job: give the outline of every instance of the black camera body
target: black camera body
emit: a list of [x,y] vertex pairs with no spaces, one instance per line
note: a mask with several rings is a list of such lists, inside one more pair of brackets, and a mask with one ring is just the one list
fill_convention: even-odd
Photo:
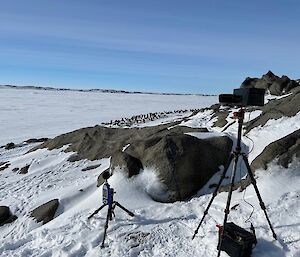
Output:
[[223,94],[219,95],[219,102],[224,105],[235,106],[241,107],[254,106],[264,106],[264,103],[265,89],[253,88],[237,88],[239,89],[234,89],[234,90],[233,94]]

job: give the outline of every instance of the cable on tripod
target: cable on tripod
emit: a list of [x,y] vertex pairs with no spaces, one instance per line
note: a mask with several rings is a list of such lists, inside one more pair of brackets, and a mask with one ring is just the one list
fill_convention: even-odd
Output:
[[[245,192],[246,194],[247,187],[246,187],[243,194],[243,200],[244,202],[252,207],[252,210],[249,216],[244,222],[244,223],[248,223],[250,220],[253,214],[255,209],[253,205],[247,201],[246,202],[245,196]],[[240,182],[242,181],[241,166],[242,162],[240,162],[239,168],[240,178]],[[251,226],[253,226],[252,224],[251,222]]]
[[[252,142],[252,146],[248,154],[249,156],[250,152],[251,154],[254,149],[254,146],[255,144],[253,140],[249,137],[245,134],[247,133],[244,133],[243,136],[250,140]],[[249,123],[251,116],[250,118],[252,111],[250,111],[248,117],[248,121]]]
[[246,201],[245,197],[246,189],[248,188],[245,188],[243,195],[243,200],[244,202],[252,207],[252,210],[249,216],[244,222],[244,223],[248,223],[250,220],[253,214],[255,209],[253,205],[247,201]]

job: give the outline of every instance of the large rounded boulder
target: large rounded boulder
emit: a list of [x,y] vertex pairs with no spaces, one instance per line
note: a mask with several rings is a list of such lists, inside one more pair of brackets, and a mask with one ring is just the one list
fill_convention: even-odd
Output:
[[185,199],[190,197],[205,185],[208,181],[219,169],[219,167],[227,162],[232,146],[232,141],[227,137],[217,137],[204,139],[200,139],[186,134],[171,134],[161,137],[157,136],[146,140],[142,140],[129,147],[126,151],[137,158],[140,159],[144,167],[154,169],[161,184],[165,186],[165,194],[159,194],[151,195],[154,200],[165,202],[172,202]]

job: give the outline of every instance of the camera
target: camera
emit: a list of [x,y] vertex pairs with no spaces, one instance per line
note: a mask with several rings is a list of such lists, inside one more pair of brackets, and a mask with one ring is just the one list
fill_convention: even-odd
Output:
[[264,104],[265,89],[253,88],[237,88],[239,89],[234,89],[233,94],[220,94],[219,97],[219,101],[222,105],[235,106],[241,107],[254,106],[263,106]]

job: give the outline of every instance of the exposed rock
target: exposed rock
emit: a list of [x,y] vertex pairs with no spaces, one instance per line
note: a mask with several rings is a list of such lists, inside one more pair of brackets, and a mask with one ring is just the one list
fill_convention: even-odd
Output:
[[59,203],[58,199],[54,199],[36,208],[32,211],[31,212],[30,216],[36,219],[37,222],[43,222],[43,225],[52,220],[58,207]]
[[66,152],[76,152],[76,154],[72,155],[69,161],[77,161],[83,159],[95,160],[112,156],[116,151],[122,151],[124,146],[132,143],[137,140],[150,138],[154,135],[164,135],[172,133],[182,133],[203,131],[203,128],[195,129],[182,126],[178,127],[178,122],[174,123],[150,127],[138,128],[111,128],[98,126],[85,128],[80,129],[69,133],[63,134],[53,139],[50,139],[42,144],[29,151],[35,151],[36,149],[47,148],[50,150],[54,149],[58,149],[66,145],[70,145],[66,150]]
[[9,208],[10,207],[4,206],[0,206],[0,226],[4,225],[5,224],[10,223],[17,219],[17,218],[14,214],[13,216]]
[[135,175],[139,174],[140,170],[144,168],[140,160],[136,158],[125,152],[119,151],[117,151],[112,155],[111,160],[110,169],[112,173],[119,170],[120,169],[124,173],[125,173],[127,177],[131,177]]
[[227,137],[217,137],[205,139],[199,139],[188,135],[180,134],[171,134],[162,136],[155,136],[151,138],[137,142],[126,149],[126,152],[141,160],[144,167],[152,167],[156,170],[159,180],[167,189],[165,195],[150,195],[155,200],[165,202],[172,202],[185,199],[191,196],[196,192],[219,170],[219,166],[225,164],[227,160],[232,147],[232,141]]
[[0,162],[0,171],[2,171],[6,169],[10,166],[10,163],[7,161],[3,162]]
[[33,143],[38,143],[47,141],[49,138],[32,138],[27,140],[24,142],[30,144]]
[[95,169],[101,166],[101,164],[96,164],[98,165],[93,165],[83,168],[82,171],[86,171]]
[[300,158],[300,129],[268,145],[260,155],[255,158],[251,164],[251,169],[255,170],[260,168],[267,169],[267,165],[274,160],[280,165],[287,168],[289,163],[293,162],[293,158]]
[[17,167],[12,169],[13,172],[16,172],[20,169]]
[[7,143],[4,148],[7,150],[13,149],[17,146],[12,142],[8,143]]
[[225,126],[229,122],[225,119],[227,118],[229,114],[229,110],[227,109],[220,108],[221,106],[221,104],[215,104],[208,108],[205,108],[205,110],[213,110],[213,114],[211,118],[212,119],[216,118],[217,116],[217,120],[214,122],[213,126],[216,127],[220,127],[220,128]]
[[243,83],[241,85],[242,88],[249,88],[247,87],[256,88],[262,88],[267,90],[273,95],[281,95],[287,93],[291,91],[295,88],[299,87],[299,83],[297,81],[293,80],[292,80],[286,76],[282,76],[281,78],[275,75],[270,71],[264,75],[259,79],[260,78],[253,78],[247,77]]
[[[195,129],[187,127],[179,126],[177,122],[153,127],[135,128],[126,129],[102,127],[98,126],[80,129],[57,137],[47,141],[32,150],[46,147],[50,149],[59,148],[65,145],[69,145],[66,151],[72,151],[77,153],[70,158],[73,161],[84,159],[94,160],[112,156],[112,171],[117,166],[122,166],[128,177],[138,173],[141,168],[147,166],[156,166],[159,178],[167,191],[173,193],[172,197],[162,198],[156,198],[153,196],[156,200],[172,202],[178,200],[182,200],[189,197],[203,186],[213,174],[217,171],[219,166],[225,164],[231,150],[232,143],[230,139],[225,137],[215,138],[210,138],[203,140],[184,134],[191,132],[207,132],[207,129],[199,128]],[[98,177],[97,186],[101,185],[104,181],[101,175]],[[122,153],[123,147],[129,144],[130,146]]]
[[30,165],[25,165],[27,166],[22,167],[20,170],[19,174],[27,174],[28,172],[28,168],[29,170]]
[[300,87],[299,90],[295,92],[288,96],[278,99],[272,100],[262,107],[262,114],[248,123],[246,126],[246,132],[248,133],[252,128],[260,126],[264,126],[267,122],[268,120],[273,119],[278,119],[285,116],[287,117],[291,117],[296,115],[300,110]]

